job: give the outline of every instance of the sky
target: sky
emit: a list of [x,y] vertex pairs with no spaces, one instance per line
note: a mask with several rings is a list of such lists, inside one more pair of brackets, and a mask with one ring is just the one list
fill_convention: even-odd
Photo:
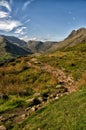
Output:
[[33,40],[54,41],[58,41],[62,40],[67,37],[72,30],[75,30],[84,27],[86,27],[86,0],[0,0],[0,35],[7,35],[16,36],[22,39],[27,40]]

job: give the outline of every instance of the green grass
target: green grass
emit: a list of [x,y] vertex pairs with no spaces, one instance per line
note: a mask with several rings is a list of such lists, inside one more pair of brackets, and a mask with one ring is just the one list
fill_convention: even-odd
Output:
[[74,93],[71,94],[67,96],[65,96],[61,98],[57,101],[56,101],[49,105],[45,107],[40,110],[39,110],[34,114],[30,117],[29,117],[25,120],[20,125],[16,125],[13,129],[14,130],[23,130],[21,129],[25,128],[25,130],[37,130],[39,128],[43,130],[85,130],[86,128],[86,108],[85,110],[86,106],[86,90],[81,90],[81,91]]
[[[86,121],[85,123],[86,117],[86,109],[85,111],[86,105],[86,43],[82,43],[82,44],[59,51],[54,52],[43,55],[30,56],[24,57],[20,57],[11,62],[5,63],[3,67],[2,65],[0,68],[0,93],[5,93],[8,95],[9,99],[5,101],[6,100],[0,100],[0,114],[9,114],[9,111],[12,111],[19,107],[21,108],[24,107],[28,107],[29,104],[26,103],[26,99],[33,98],[33,94],[36,92],[40,92],[43,95],[49,93],[55,92],[56,91],[55,87],[58,83],[58,82],[55,77],[51,74],[49,74],[46,70],[44,71],[41,70],[41,66],[46,63],[48,65],[50,65],[56,68],[63,68],[65,73],[68,74],[72,75],[74,77],[75,83],[77,83],[78,88],[82,89],[81,90],[75,93],[73,93],[67,96],[61,97],[59,100],[47,105],[47,106],[37,111],[32,115],[23,121],[21,124],[17,125],[12,124],[14,126],[13,130],[21,130],[25,127],[25,130],[38,130],[38,128],[41,128],[41,130],[85,130],[86,126]],[[33,66],[37,65],[36,66],[40,67],[40,69],[35,68],[37,67],[28,66],[28,62],[30,62]],[[38,62],[31,61],[29,60],[36,58]],[[10,125],[8,125],[9,127],[10,129]],[[62,90],[64,90],[63,87]],[[12,121],[11,124],[13,123]]]
[[[22,98],[17,98],[19,97],[15,98],[17,97],[13,98],[11,97],[10,99],[5,101],[6,100],[0,100],[0,113],[3,113],[7,111],[13,110],[14,108],[23,107],[26,103],[24,99]],[[11,100],[11,98],[12,98],[12,99]]]
[[59,51],[54,52],[50,54],[46,54],[43,56],[41,56],[37,57],[39,61],[43,62],[44,63],[50,64],[50,65],[55,67],[64,68],[67,73],[72,74],[72,75],[76,81],[77,80],[81,77],[81,76],[83,72],[86,72],[86,50],[85,52],[86,48],[86,43],[83,43],[76,46],[72,47],[71,47],[65,50]]
[[[29,60],[29,58],[27,62],[26,59],[27,58],[21,58],[20,62],[19,59],[18,61],[19,57],[18,59],[13,61],[14,62],[8,62],[10,63],[3,65],[5,66],[0,67],[0,79],[1,77],[0,91],[3,92],[7,93],[8,95],[11,94],[18,94],[21,90],[21,92],[23,91],[27,91],[30,95],[34,93],[33,92],[37,91],[41,91],[47,88],[47,86],[52,85],[50,86],[55,86],[57,83],[56,79],[53,78],[53,76],[46,72],[44,72],[38,69],[32,67],[28,67],[27,63]],[[30,89],[30,93],[29,91]],[[32,89],[32,93],[31,91]]]

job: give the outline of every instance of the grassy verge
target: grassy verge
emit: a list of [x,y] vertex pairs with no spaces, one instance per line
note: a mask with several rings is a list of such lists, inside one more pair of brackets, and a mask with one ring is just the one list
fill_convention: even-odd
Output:
[[85,130],[86,126],[86,114],[85,116],[86,111],[85,106],[86,108],[86,90],[81,90],[81,91],[74,93],[71,94],[67,96],[62,97],[62,98],[55,102],[40,110],[39,110],[34,114],[30,117],[27,118],[22,124],[18,125],[17,125],[12,129],[15,130],[23,130],[21,129],[25,128],[25,130],[37,130],[39,128],[42,130]]

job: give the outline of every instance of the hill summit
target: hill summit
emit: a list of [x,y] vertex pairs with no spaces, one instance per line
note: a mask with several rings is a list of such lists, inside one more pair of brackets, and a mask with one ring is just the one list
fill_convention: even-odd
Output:
[[86,28],[81,28],[77,30],[73,30],[68,36],[68,37],[63,40],[64,41],[58,42],[58,44],[56,44],[53,48],[53,50],[65,48],[71,47],[86,41]]

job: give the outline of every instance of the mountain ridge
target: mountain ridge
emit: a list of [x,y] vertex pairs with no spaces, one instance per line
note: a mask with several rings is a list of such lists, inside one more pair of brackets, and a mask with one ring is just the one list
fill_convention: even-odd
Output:
[[77,30],[73,30],[68,36],[68,37],[63,40],[64,41],[58,42],[58,44],[53,47],[52,50],[57,50],[66,48],[74,46],[83,42],[86,42],[86,28],[81,28]]
[[4,36],[0,36],[0,55],[2,56],[6,53],[11,55],[14,56],[24,55],[31,54],[31,51],[28,51],[23,48],[23,47],[18,45],[11,42],[6,38]]
[[27,42],[25,42],[25,41],[13,36],[10,36],[0,35],[0,40],[1,38],[0,43],[1,41],[0,46],[0,50],[1,50],[0,54],[4,53],[4,52],[13,54],[14,55],[25,55],[38,53],[42,53],[51,52],[62,49],[66,49],[66,48],[74,46],[83,42],[86,42],[86,28],[81,28],[77,30],[74,30],[69,34],[67,38],[66,38],[62,41],[58,42],[48,41],[43,42],[41,41],[30,40]]

